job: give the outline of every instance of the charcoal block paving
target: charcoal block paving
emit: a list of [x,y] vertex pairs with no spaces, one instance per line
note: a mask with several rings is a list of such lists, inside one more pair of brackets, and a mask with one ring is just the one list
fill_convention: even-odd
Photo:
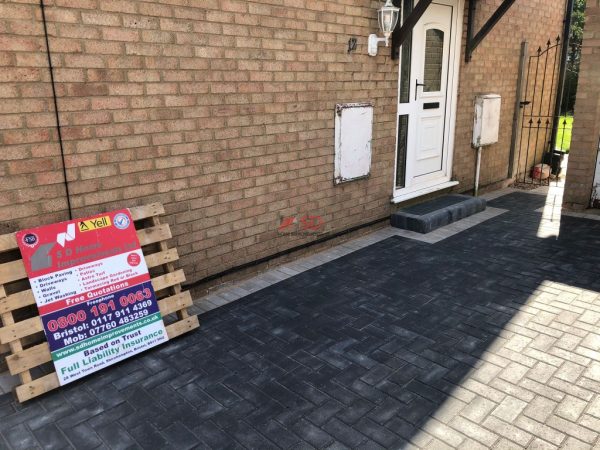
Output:
[[[467,449],[479,446],[519,448],[514,439],[527,433],[542,442],[552,428],[556,447],[584,439],[592,446],[600,446],[599,430],[591,425],[599,399],[595,361],[588,345],[598,336],[589,322],[600,306],[600,222],[562,216],[560,237],[538,238],[544,196],[519,193],[501,197],[489,203],[508,212],[433,244],[395,236],[302,273],[203,315],[201,328],[141,355],[19,405],[11,394],[0,395],[0,449],[41,448],[188,448],[267,449],[444,447],[458,443]],[[545,360],[564,366],[570,358],[583,368],[576,385],[553,376],[535,381],[526,376],[512,378],[488,365],[508,363],[511,359],[527,368]],[[517,419],[505,424],[494,415],[507,396],[518,397],[523,391],[537,394]],[[574,397],[591,400],[584,414],[564,414],[568,404],[550,408],[547,415],[534,414],[542,397],[566,399]],[[483,400],[488,405],[474,423],[472,409]],[[522,429],[529,415],[541,422],[536,429]],[[568,350],[572,342],[585,344],[577,354]],[[560,337],[555,340],[523,339],[531,335]],[[412,210],[428,214],[425,206]]]
[[393,227],[426,234],[439,228],[485,210],[486,208],[486,199],[457,194],[450,194],[419,204],[404,208],[392,214],[390,222]]

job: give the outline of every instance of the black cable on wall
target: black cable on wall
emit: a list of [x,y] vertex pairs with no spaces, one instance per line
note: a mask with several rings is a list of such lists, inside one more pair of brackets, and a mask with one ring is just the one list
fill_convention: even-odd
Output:
[[183,285],[182,287],[186,290],[192,289],[201,285],[232,274],[270,261],[310,247],[319,244],[338,238],[343,236],[378,224],[390,220],[390,215],[362,224],[357,225],[317,239],[275,253],[240,265],[229,268],[223,271]]
[[41,13],[44,29],[47,56],[51,82],[54,106],[56,125],[61,156],[63,175],[69,218],[71,220],[73,219],[69,188],[67,177],[65,158],[63,142],[61,131],[61,127],[57,101],[57,99],[54,76],[49,43],[49,39],[47,27],[44,4],[43,0],[40,0]]

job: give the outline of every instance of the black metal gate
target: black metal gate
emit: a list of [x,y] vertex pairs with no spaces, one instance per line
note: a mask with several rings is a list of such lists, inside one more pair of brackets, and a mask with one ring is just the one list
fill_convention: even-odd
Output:
[[546,185],[554,180],[558,183],[563,153],[555,148],[555,142],[556,130],[559,125],[559,119],[555,114],[556,97],[559,92],[559,76],[562,44],[559,36],[554,41],[548,40],[545,48],[539,47],[533,55],[529,56],[527,66],[524,83],[524,96],[520,104],[522,116],[517,158],[517,176],[515,181],[519,184]]

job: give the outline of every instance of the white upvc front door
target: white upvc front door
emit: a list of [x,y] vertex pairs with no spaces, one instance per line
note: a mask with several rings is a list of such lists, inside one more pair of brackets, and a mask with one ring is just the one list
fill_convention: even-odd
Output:
[[[452,155],[457,88],[458,60],[460,53],[460,34],[463,0],[436,0],[427,9],[413,30],[411,39],[405,43],[400,51],[400,71],[398,107],[396,165],[393,200],[398,202],[457,184],[451,181]],[[410,13],[406,10],[405,17]]]

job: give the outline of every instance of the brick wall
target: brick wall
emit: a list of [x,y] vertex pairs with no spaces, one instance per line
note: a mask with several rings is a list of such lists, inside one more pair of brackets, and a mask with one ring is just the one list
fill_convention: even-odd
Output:
[[[471,147],[474,100],[476,93],[493,93],[502,95],[501,124],[498,143],[483,149],[480,182],[483,186],[507,179],[514,110],[518,76],[521,42],[526,40],[529,45],[529,55],[534,54],[540,46],[544,49],[548,40],[553,40],[562,33],[562,24],[564,17],[564,5],[562,0],[529,0],[515,2],[506,14],[474,52],[472,61],[466,64],[464,60],[465,45],[462,46],[453,174],[460,184],[456,189],[462,191],[474,188],[476,153]],[[477,4],[476,33],[502,2],[501,0],[479,0]],[[538,139],[537,160],[541,158],[543,143],[543,131]],[[529,168],[534,160],[530,155],[528,163],[525,162],[525,150],[523,150],[521,168]],[[467,8],[464,17],[463,40],[466,40]],[[546,86],[545,104],[552,100],[548,98],[550,91]],[[534,146],[532,137],[530,145],[533,151]],[[538,91],[542,83],[538,79]],[[533,76],[529,82],[533,85]]]
[[[180,0],[45,0],[71,199],[75,216],[155,201],[164,202],[187,276],[192,281],[314,239],[314,236],[280,234],[277,229],[284,217],[320,214],[328,233],[389,215],[394,162],[397,67],[384,48],[375,59],[366,55],[366,37],[377,29],[375,11],[380,2],[373,0],[203,0],[199,2]],[[0,232],[67,219],[65,195],[39,4],[36,0],[8,1],[0,4],[0,116],[2,156],[0,160]],[[505,178],[519,44],[522,38],[543,42],[558,32],[563,8],[550,8],[551,0],[519,2],[476,52],[472,64],[462,65],[454,170],[462,191],[472,188],[474,153],[469,146],[474,92],[498,92],[504,96],[501,142],[484,155],[483,184]],[[373,100],[375,113],[371,178],[338,186],[333,185],[334,105],[341,102]],[[480,1],[480,23],[499,1]],[[357,36],[359,44],[356,53],[347,54],[348,38]]]
[[578,88],[575,107],[571,146],[568,165],[568,175],[566,181],[564,197],[565,206],[575,209],[584,209],[590,205],[590,201],[600,134],[600,76],[598,69],[600,62],[600,0],[587,0],[586,9],[586,19]]
[[58,151],[47,60],[44,52],[43,27],[40,21],[39,8],[34,5],[5,2],[0,4],[0,95],[0,143],[1,147],[0,156],[0,233],[41,219],[47,222],[64,218],[65,198],[64,188],[61,184],[60,159],[56,156]]

